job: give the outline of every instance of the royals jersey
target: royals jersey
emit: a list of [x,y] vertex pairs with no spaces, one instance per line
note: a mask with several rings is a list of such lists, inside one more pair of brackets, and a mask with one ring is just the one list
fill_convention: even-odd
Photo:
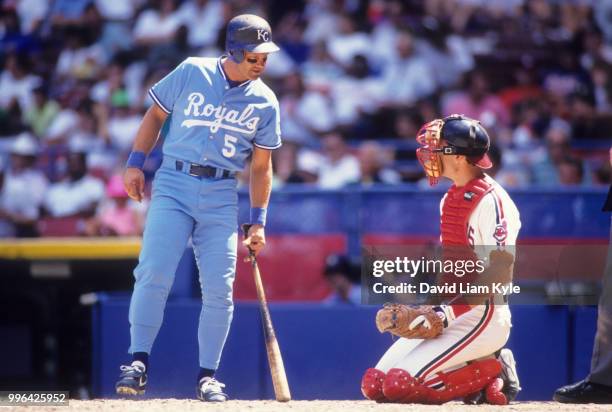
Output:
[[189,57],[149,90],[150,96],[161,109],[168,114],[167,134],[164,138],[163,151],[164,155],[190,162],[235,171],[243,170],[245,161],[255,146],[265,149],[275,149],[281,146],[279,106],[275,93],[259,79],[245,82],[235,87],[231,87],[221,66],[222,58],[207,58]]

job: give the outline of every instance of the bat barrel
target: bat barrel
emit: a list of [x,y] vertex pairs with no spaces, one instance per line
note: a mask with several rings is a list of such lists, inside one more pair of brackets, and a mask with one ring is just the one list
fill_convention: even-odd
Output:
[[276,400],[280,402],[286,402],[291,400],[291,395],[281,354],[280,349],[273,326],[259,270],[255,258],[252,261],[253,274],[260,306],[262,320],[262,324],[271,374]]

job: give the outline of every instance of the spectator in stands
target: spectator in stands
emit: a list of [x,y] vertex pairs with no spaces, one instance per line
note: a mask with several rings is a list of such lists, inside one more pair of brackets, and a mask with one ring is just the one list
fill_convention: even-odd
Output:
[[28,60],[27,55],[9,54],[5,61],[4,69],[0,75],[0,108],[10,112],[12,106],[19,106],[19,113],[24,113],[31,109],[33,105],[33,90],[41,84],[41,79],[37,76],[31,73]]
[[112,56],[120,50],[126,50],[133,46],[131,28],[132,20],[135,14],[136,8],[142,2],[139,0],[126,0],[122,1],[110,0],[94,0],[96,7],[104,21],[100,43],[106,56]]
[[25,34],[32,34],[41,28],[44,19],[48,11],[50,5],[48,0],[24,0],[20,1],[16,1],[15,8],[20,20],[21,32]]
[[65,30],[66,36],[66,46],[59,55],[56,67],[56,74],[64,81],[68,81],[71,79],[96,79],[100,73],[102,68],[106,62],[106,58],[103,47],[98,43],[89,42],[86,36],[84,28],[71,28]]
[[458,33],[452,33],[448,25],[441,23],[445,20],[427,19],[424,29],[426,30],[426,39],[417,40],[415,46],[417,53],[425,59],[433,71],[436,85],[445,89],[456,87],[464,74],[472,70],[475,66],[474,56],[466,39]]
[[396,0],[382,2],[374,1],[369,1],[367,15],[368,21],[372,26],[372,31],[371,35],[373,47],[373,58],[380,62],[381,66],[393,60],[396,55],[396,49],[389,46],[397,44],[397,37],[402,27],[406,27],[405,22],[406,15],[404,1]]
[[573,157],[566,157],[558,163],[557,167],[557,171],[559,178],[559,183],[562,185],[580,185],[583,183],[584,175],[584,167],[582,162],[580,159]]
[[38,235],[36,225],[40,209],[47,187],[47,180],[41,172],[35,169],[36,161],[39,149],[36,139],[29,133],[23,132],[15,139],[10,151],[10,166],[4,175],[2,189],[0,193],[0,216],[11,226],[10,235],[20,237],[30,237]]
[[[196,49],[201,49],[215,44],[217,38],[225,23],[224,18],[227,6],[220,0],[188,0],[183,2],[177,13],[181,21],[188,29],[188,43],[191,48]],[[275,32],[276,37],[278,32]]]
[[273,185],[277,182],[284,183],[293,172],[296,167],[297,152],[298,148],[296,144],[292,142],[283,142],[283,146],[273,152],[274,176]]
[[42,139],[46,145],[57,145],[67,143],[70,133],[78,126],[78,114],[71,105],[71,103],[67,98],[60,101],[61,110],[60,110],[50,123],[43,136]]
[[612,85],[611,66],[601,61],[598,61],[593,64],[590,74],[593,84],[593,91],[595,104],[595,108],[598,114],[612,114]]
[[295,12],[289,12],[280,20],[275,31],[275,40],[279,45],[291,58],[294,62],[301,65],[308,60],[311,48],[304,40],[304,32],[306,23],[299,13]]
[[140,124],[141,116],[134,109],[130,107],[128,96],[126,91],[122,89],[117,89],[112,93],[110,101],[111,110],[107,125],[107,129],[104,132],[108,141],[117,149],[121,152],[130,152],[132,143]]
[[400,183],[401,178],[398,172],[387,167],[393,160],[393,153],[392,149],[384,148],[375,141],[365,141],[359,146],[357,156],[359,161],[360,171],[360,176],[358,183],[364,186],[375,184],[395,184]]
[[332,289],[332,293],[323,302],[327,304],[342,304],[359,305],[361,302],[361,289],[359,285],[360,282],[359,267],[354,266],[347,256],[334,254],[327,257],[324,272],[325,277]]
[[16,11],[9,8],[10,9],[4,9],[2,14],[0,14],[0,58],[4,57],[5,53],[12,52],[19,54],[27,54],[37,51],[40,47],[40,41],[28,32],[24,32],[21,26],[22,26]]
[[402,106],[409,105],[420,99],[430,95],[435,91],[436,86],[433,69],[426,60],[415,52],[413,36],[409,31],[404,30],[397,35],[395,44],[396,54],[393,59],[383,66],[383,94],[382,98],[383,104],[395,105]]
[[363,133],[363,129],[366,128],[369,122],[369,116],[378,111],[381,91],[381,81],[379,78],[372,76],[367,58],[362,55],[356,55],[353,59],[352,63],[347,69],[345,75],[341,77],[332,84],[331,91],[331,96],[334,102],[335,116],[338,126],[352,135]]
[[335,124],[333,108],[332,102],[325,96],[315,90],[307,90],[299,72],[295,72],[284,78],[283,85],[283,92],[280,101],[282,123],[281,124],[284,141],[293,141],[302,144],[312,143],[316,140],[318,135],[331,131]]
[[487,170],[487,174],[493,177],[505,187],[524,187],[528,185],[530,181],[529,163],[521,158],[520,154],[513,150],[507,150],[502,152],[497,145],[492,144],[488,153],[493,165],[491,169]]
[[319,42],[324,41],[337,34],[340,28],[340,24],[342,9],[342,2],[336,1],[328,1],[308,0],[304,10],[304,15],[307,21],[307,26],[304,33],[304,38],[307,43],[312,45]]
[[442,110],[444,117],[456,113],[465,115],[481,121],[486,127],[496,125],[505,127],[509,126],[510,120],[510,116],[508,111],[499,98],[492,93],[487,77],[481,70],[474,70],[467,76],[466,87],[466,91],[453,94],[447,97]]
[[561,99],[567,98],[576,93],[584,93],[589,87],[589,78],[588,74],[579,64],[578,56],[576,56],[572,50],[564,50],[558,57],[558,64],[547,71],[544,76],[543,81],[543,87],[552,98]]
[[40,85],[32,90],[33,98],[33,105],[25,114],[25,122],[32,130],[37,137],[42,137],[52,122],[60,111],[60,106],[58,102],[49,97],[49,91],[47,85]]
[[43,204],[43,209],[48,216],[55,217],[90,217],[94,215],[98,205],[104,195],[104,183],[100,180],[89,175],[87,167],[87,155],[84,147],[73,143],[67,156],[67,174],[64,179],[51,185],[45,197]]
[[544,150],[541,149],[534,152],[532,164],[534,183],[545,186],[554,186],[559,184],[559,176],[557,166],[566,158],[571,156],[570,147],[570,139],[571,127],[565,121],[558,119],[553,119],[546,134],[546,146]]
[[338,63],[343,67],[348,68],[352,63],[354,58],[358,55],[370,57],[372,50],[372,41],[368,34],[357,29],[355,20],[349,14],[340,14],[338,22],[338,33],[327,33],[327,49],[332,59]]
[[52,4],[49,16],[53,26],[61,28],[69,26],[83,26],[84,22],[83,22],[87,7],[91,5],[91,0],[55,0]]
[[327,50],[326,43],[321,41],[316,43],[312,46],[309,59],[301,65],[301,70],[304,80],[308,87],[316,89],[324,93],[328,92],[335,81],[343,75],[343,70],[331,58]]
[[318,181],[319,171],[322,157],[319,153],[305,149],[297,150],[296,157],[296,164],[294,170],[291,171],[285,182],[287,183],[316,184]]
[[320,164],[318,180],[318,186],[323,189],[337,189],[342,187],[349,183],[357,181],[360,173],[359,168],[359,163],[356,157],[350,153],[342,135],[335,133],[325,135],[322,139],[323,153],[323,157]]
[[97,211],[96,216],[88,221],[86,227],[86,233],[91,236],[141,236],[144,225],[144,215],[145,205],[130,200],[124,189],[122,177],[119,175],[113,175],[106,185],[106,195],[107,199],[101,203]]
[[149,2],[148,8],[141,12],[136,21],[133,31],[134,40],[138,45],[148,47],[165,44],[172,40],[181,24],[181,18],[176,9],[176,0],[156,0]]

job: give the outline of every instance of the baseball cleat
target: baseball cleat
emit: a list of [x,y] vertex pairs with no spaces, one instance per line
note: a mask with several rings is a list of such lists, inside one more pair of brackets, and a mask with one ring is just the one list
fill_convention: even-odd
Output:
[[198,385],[196,389],[197,398],[202,401],[211,402],[223,402],[228,399],[228,395],[223,392],[224,384],[211,377],[205,377],[200,380]]
[[121,373],[120,375],[120,379],[116,384],[116,394],[130,397],[128,396],[133,396],[144,395],[147,381],[147,375],[145,371],[145,365],[141,362],[136,361],[129,365],[124,365],[120,366]]
[[508,402],[509,403],[515,400],[521,388],[516,368],[516,363],[512,351],[509,349],[505,348],[500,351],[498,358],[502,365],[502,370],[500,377],[503,381],[503,387],[501,391],[506,397]]
[[559,388],[554,392],[553,400],[563,403],[585,404],[589,403],[602,404],[612,404],[612,386],[602,385],[584,380],[579,382]]

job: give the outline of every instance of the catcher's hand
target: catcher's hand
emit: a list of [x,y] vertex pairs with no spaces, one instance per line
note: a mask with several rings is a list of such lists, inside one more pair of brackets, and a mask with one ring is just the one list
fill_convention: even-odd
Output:
[[432,306],[413,306],[398,304],[385,304],[383,308],[379,310],[376,316],[376,324],[378,329],[381,333],[388,332],[398,336],[410,339],[429,339],[437,337],[442,333],[444,326],[443,319],[434,311]]

